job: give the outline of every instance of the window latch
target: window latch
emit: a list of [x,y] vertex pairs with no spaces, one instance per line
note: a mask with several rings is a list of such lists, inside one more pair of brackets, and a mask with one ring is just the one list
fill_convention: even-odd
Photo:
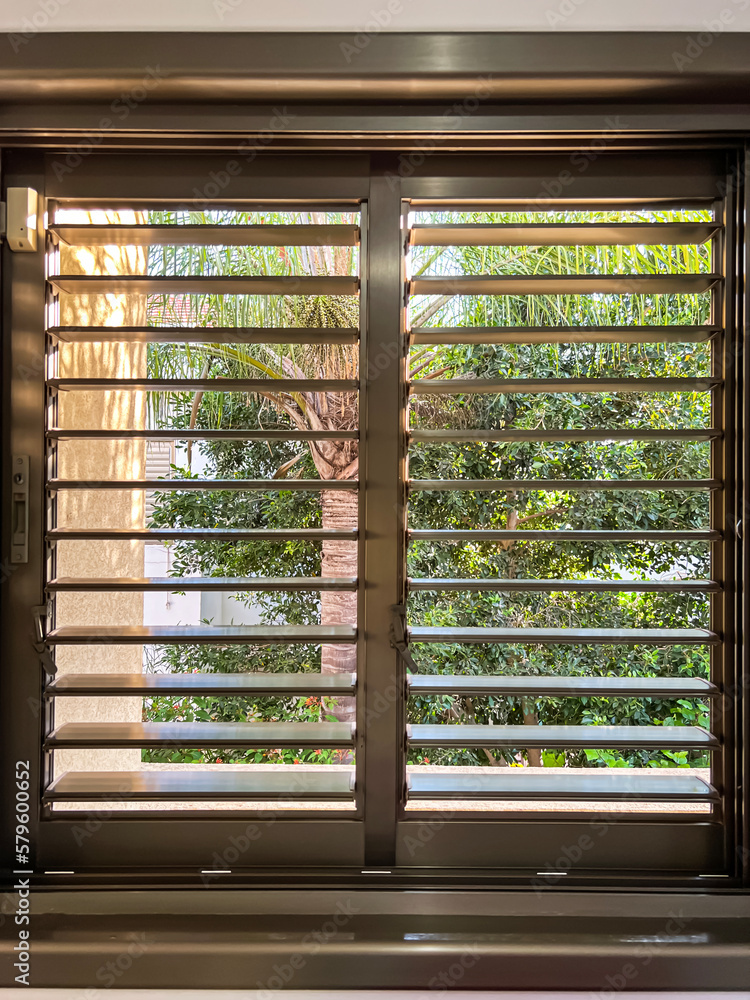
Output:
[[12,462],[11,553],[11,563],[16,564],[28,562],[29,506],[29,469],[30,461],[28,455],[13,455]]
[[51,620],[52,610],[50,604],[33,607],[34,636],[33,647],[39,657],[41,666],[48,676],[53,677],[57,674],[57,667],[46,639],[47,629]]

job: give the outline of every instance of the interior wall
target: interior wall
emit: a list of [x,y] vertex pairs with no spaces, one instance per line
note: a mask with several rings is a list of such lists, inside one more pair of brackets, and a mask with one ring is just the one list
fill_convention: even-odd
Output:
[[252,0],[131,0],[127,3],[103,3],[98,0],[3,0],[0,4],[0,32],[24,31],[149,30],[205,31],[236,30],[282,31],[496,31],[509,30],[612,31],[675,30],[720,32],[750,30],[750,0],[628,0],[627,4],[604,0],[481,0],[346,0],[277,0],[271,5]]

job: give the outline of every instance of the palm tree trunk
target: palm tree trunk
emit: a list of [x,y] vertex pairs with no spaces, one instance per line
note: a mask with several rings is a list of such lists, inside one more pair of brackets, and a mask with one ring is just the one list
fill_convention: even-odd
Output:
[[[536,727],[539,725],[538,713],[533,700],[526,699],[522,699],[522,708],[524,724]],[[529,766],[534,767],[543,767],[542,750],[535,748],[527,748],[527,757]]]
[[[356,491],[325,490],[321,490],[322,519],[323,527],[337,530],[358,528],[358,496]],[[322,562],[321,571],[323,577],[358,577],[358,546],[356,541],[325,540],[322,545]],[[328,625],[357,625],[357,593],[353,591],[328,592],[321,593],[321,624]],[[322,673],[356,672],[357,660],[357,649],[355,645],[335,645],[329,644],[322,647]],[[354,722],[356,717],[356,698],[339,698],[329,712],[342,722]]]

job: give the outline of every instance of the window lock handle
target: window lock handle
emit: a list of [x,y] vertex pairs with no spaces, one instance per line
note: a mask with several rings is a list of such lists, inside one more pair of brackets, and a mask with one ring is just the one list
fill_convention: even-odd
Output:
[[14,455],[12,459],[11,484],[11,563],[15,565],[28,563],[29,507],[29,455]]

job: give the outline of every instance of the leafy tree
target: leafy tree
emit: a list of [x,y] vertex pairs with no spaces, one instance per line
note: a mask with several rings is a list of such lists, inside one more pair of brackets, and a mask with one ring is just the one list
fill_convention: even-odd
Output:
[[[205,393],[153,397],[156,425],[184,427],[350,430],[358,425],[355,394],[285,393],[272,388],[274,378],[356,377],[355,350],[335,345],[212,345],[197,347],[153,346],[149,358],[153,375],[268,376],[270,389],[256,395]],[[637,440],[592,442],[495,442],[413,445],[409,472],[414,479],[691,479],[709,475],[709,445],[702,442]],[[496,493],[418,492],[410,500],[411,527],[539,529],[702,528],[709,522],[706,495],[685,490],[580,492],[522,489]],[[569,543],[519,540],[494,544],[414,543],[408,552],[410,577],[600,579],[710,576],[709,549],[703,543]],[[513,394],[414,397],[410,416],[412,427],[516,429],[669,428],[710,426],[708,392]],[[415,592],[410,599],[411,621],[425,624],[584,627],[706,627],[708,599],[677,593],[654,593]],[[536,378],[706,375],[711,361],[707,344],[604,344],[574,343],[460,345],[413,350],[410,371],[416,378]],[[442,296],[414,303],[413,325],[474,327],[688,325],[708,322],[709,295],[589,295],[542,296]],[[701,647],[434,646],[414,648],[421,672],[644,676],[681,674],[707,677],[709,652]],[[679,273],[711,269],[705,247],[534,247],[414,247],[413,274],[485,273]],[[411,721],[549,724],[684,724],[704,721],[705,705],[687,700],[592,698],[503,699],[444,696],[412,699]],[[173,526],[356,527],[356,493],[322,490],[321,498],[283,490],[273,494],[162,492],[153,523]],[[290,541],[248,543],[192,542],[175,544],[175,574],[356,576],[356,545],[344,541],[314,545]],[[333,298],[205,296],[157,301],[151,308],[158,324],[179,320],[205,326],[357,326],[355,301]],[[300,448],[295,442],[211,441],[200,452],[206,475],[224,478],[320,477],[325,480],[357,477],[357,441],[327,441]],[[351,248],[168,248],[152,250],[153,273],[249,274],[352,273],[356,265]],[[172,646],[160,652],[160,668],[215,670],[351,670],[354,665],[349,647],[314,649],[188,649]],[[320,706],[308,699],[155,699],[147,708],[148,718],[351,718],[350,700]],[[465,750],[413,751],[412,761],[495,765],[511,762],[589,766],[704,766],[706,760],[698,753],[519,751],[507,756]],[[238,595],[259,607],[266,622],[354,622],[356,613],[354,594],[284,594]],[[443,216],[432,213],[418,221],[539,222],[523,214]],[[622,221],[611,213],[565,213],[550,221]],[[676,215],[651,212],[628,216],[627,221],[669,221]],[[254,760],[257,752],[229,751],[213,755],[223,760]],[[274,752],[266,759],[313,760],[309,752]],[[227,221],[202,214],[183,221]],[[244,213],[231,221],[259,221]],[[196,475],[188,465],[179,475]]]
[[[411,526],[436,528],[641,529],[707,527],[707,496],[694,491],[588,492],[526,490],[489,493],[416,493],[410,504]],[[415,479],[685,479],[709,476],[708,444],[634,440],[625,442],[523,442],[417,446],[411,455],[410,474]],[[410,552],[410,576],[598,579],[710,576],[708,545],[537,542],[519,541],[488,545],[418,543]],[[709,427],[709,393],[640,393],[526,394],[454,397],[447,406],[443,398],[418,396],[412,406],[412,425],[436,429],[472,428],[541,429]],[[439,595],[420,591],[412,596],[412,620],[426,624],[576,627],[707,627],[707,601],[680,594],[469,593]],[[708,374],[709,347],[695,344],[563,344],[480,345],[445,348],[438,362],[454,378],[522,378],[675,376]],[[534,327],[696,324],[708,322],[708,295],[588,295],[570,296],[454,297],[443,302],[430,322],[437,327]],[[429,647],[416,651],[421,670],[433,672],[645,675],[683,671],[704,675],[708,668],[708,650],[677,646],[662,649],[590,647]],[[494,247],[457,249],[432,261],[429,273],[678,273],[710,269],[706,247]],[[413,706],[414,720],[496,723],[673,724],[695,719],[693,703],[623,699],[467,699],[445,696],[421,700]],[[414,750],[414,759],[443,763],[482,763],[483,753]],[[593,763],[612,759],[633,765],[674,763],[662,753],[634,752],[630,754],[592,754]],[[611,216],[572,215],[562,221],[619,221]],[[530,217],[505,215],[480,221],[531,222]],[[588,764],[582,753],[565,752],[566,763]],[[541,765],[544,755],[528,750],[527,762]],[[422,247],[418,267],[434,250]],[[705,758],[694,753],[691,762],[705,764]]]

